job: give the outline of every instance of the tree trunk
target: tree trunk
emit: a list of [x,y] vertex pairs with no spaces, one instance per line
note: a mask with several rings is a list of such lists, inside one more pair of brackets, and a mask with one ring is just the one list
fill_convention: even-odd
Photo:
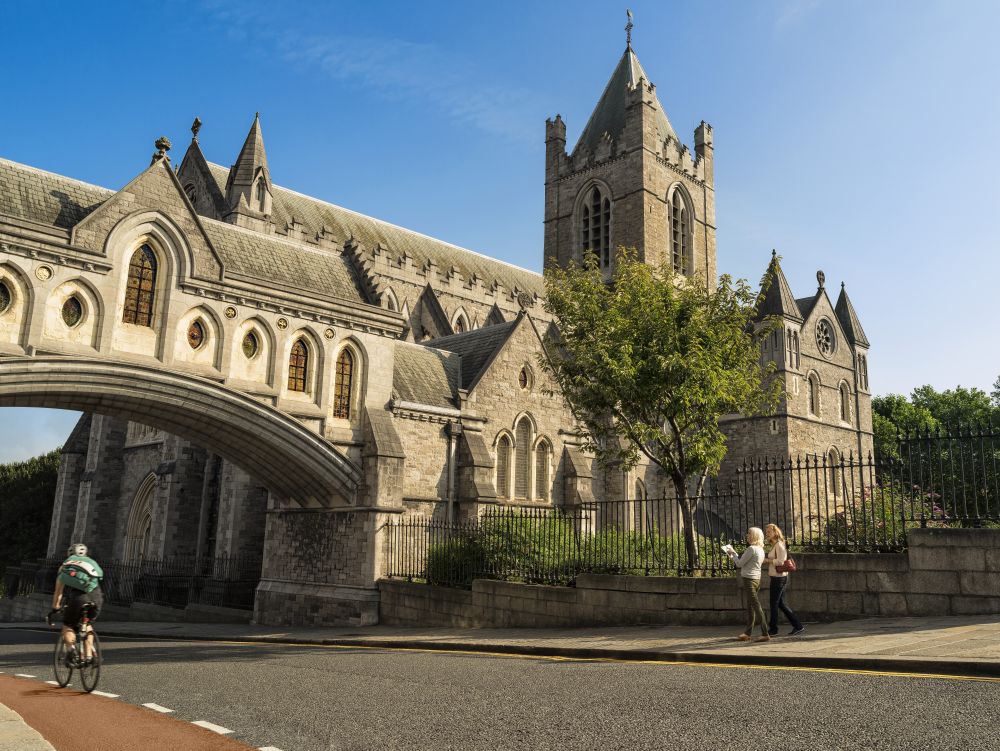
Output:
[[699,553],[694,518],[695,505],[697,500],[689,497],[685,480],[674,478],[675,493],[682,520],[685,548],[687,560],[687,569],[692,570],[699,565]]

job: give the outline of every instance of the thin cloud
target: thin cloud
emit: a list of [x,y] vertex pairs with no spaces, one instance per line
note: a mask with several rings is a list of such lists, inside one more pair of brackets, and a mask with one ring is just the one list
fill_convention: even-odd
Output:
[[781,12],[777,15],[774,25],[775,30],[780,32],[786,27],[805,15],[811,12],[820,5],[821,0],[788,0],[783,4]]
[[457,58],[452,50],[445,51],[436,45],[395,38],[318,35],[280,21],[258,7],[245,14],[217,7],[212,13],[229,34],[242,38],[254,38],[257,53],[261,43],[270,46],[276,58],[299,70],[320,72],[332,80],[372,91],[389,100],[423,103],[487,133],[514,141],[534,144],[537,140],[537,128],[532,118],[535,111],[544,108],[530,106],[538,98],[527,90],[514,86],[486,82],[472,61]]

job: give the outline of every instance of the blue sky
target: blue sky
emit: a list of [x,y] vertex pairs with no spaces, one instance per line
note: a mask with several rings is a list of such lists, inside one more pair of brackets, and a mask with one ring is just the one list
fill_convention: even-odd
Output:
[[[574,142],[624,48],[624,5],[577,1],[540,3],[308,2],[3,3],[4,53],[0,58],[0,156],[117,189],[147,165],[156,136],[168,135],[180,160],[194,115],[205,122],[199,138],[209,160],[231,164],[256,111],[260,111],[272,175],[277,183],[532,269],[541,269],[544,119],[561,112]],[[1000,156],[998,83],[1000,4],[985,2],[823,0],[692,2],[630,2],[635,15],[634,46],[677,132],[693,147],[692,131],[702,118],[715,126],[719,270],[757,280],[775,247],[797,296],[813,293],[819,267],[833,290],[844,280],[871,342],[870,379],[875,393],[906,392],[919,385],[989,387],[1000,373],[995,282],[1000,270]],[[76,417],[66,413],[8,409],[1,411],[0,460],[23,458],[61,444]]]

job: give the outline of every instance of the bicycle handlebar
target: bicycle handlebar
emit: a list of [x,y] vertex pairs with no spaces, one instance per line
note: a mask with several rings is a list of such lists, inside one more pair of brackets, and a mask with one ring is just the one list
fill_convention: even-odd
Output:
[[46,622],[49,626],[53,625],[52,619],[56,614],[60,613],[64,610],[64,606],[59,608],[56,608],[50,611],[46,616]]

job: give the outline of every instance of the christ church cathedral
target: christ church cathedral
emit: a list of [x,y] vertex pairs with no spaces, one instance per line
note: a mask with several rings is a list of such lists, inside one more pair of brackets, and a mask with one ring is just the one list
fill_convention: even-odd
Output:
[[[280,186],[281,165],[269,164],[259,115],[241,144],[216,144],[196,119],[184,157],[171,157],[166,138],[128,184],[116,191],[0,158],[0,405],[75,409],[84,413],[63,448],[48,551],[55,558],[73,541],[85,540],[99,561],[179,560],[185,557],[256,561],[259,580],[247,605],[257,622],[271,624],[374,623],[378,613],[378,580],[385,567],[381,529],[400,517],[471,520],[487,506],[568,507],[606,499],[640,499],[672,492],[667,476],[642,463],[630,472],[600,466],[586,453],[577,423],[538,363],[549,327],[542,275]],[[703,121],[693,132],[693,151],[678,135],[630,42],[575,143],[567,143],[567,124],[557,115],[545,123],[544,248],[538,266],[564,267],[591,250],[609,273],[622,246],[712,286],[717,275],[713,128]],[[832,300],[820,272],[816,288],[797,298],[766,248],[760,264],[775,273],[759,314],[779,317],[783,326],[764,343],[762,358],[775,361],[787,394],[773,416],[726,419],[730,466],[747,458],[813,454],[831,459],[868,454],[872,444],[867,339],[843,284]]]

